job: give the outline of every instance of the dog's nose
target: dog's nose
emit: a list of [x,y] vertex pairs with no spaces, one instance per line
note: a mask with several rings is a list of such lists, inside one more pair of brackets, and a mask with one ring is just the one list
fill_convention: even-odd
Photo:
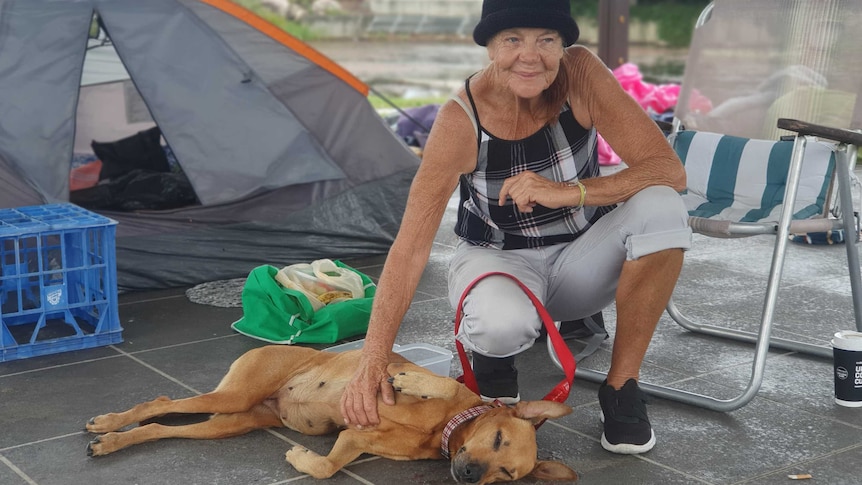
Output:
[[472,462],[457,468],[454,472],[456,480],[461,483],[478,483],[481,479],[486,470],[486,467],[480,464]]

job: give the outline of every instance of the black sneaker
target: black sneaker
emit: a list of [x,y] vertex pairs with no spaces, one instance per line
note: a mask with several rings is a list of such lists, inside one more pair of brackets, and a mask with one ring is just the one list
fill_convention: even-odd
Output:
[[656,441],[646,410],[647,397],[640,389],[635,379],[629,379],[620,390],[615,390],[604,381],[600,387],[598,395],[602,412],[601,418],[604,425],[604,430],[601,440],[602,447],[608,451],[620,454],[637,454],[644,453],[652,449]]
[[[563,340],[571,340],[591,337],[597,333],[597,331],[604,330],[605,326],[602,311],[583,319],[561,321],[558,328],[560,334]],[[540,329],[540,334],[539,338],[543,338],[547,336],[547,330],[543,325]],[[588,319],[592,319],[592,324],[585,323]],[[605,331],[605,339],[608,337]]]
[[497,358],[484,356],[474,352],[472,364],[475,377],[479,388],[480,396],[485,402],[492,402],[497,400],[505,404],[515,404],[520,401],[518,389],[518,372],[514,365],[515,357]]

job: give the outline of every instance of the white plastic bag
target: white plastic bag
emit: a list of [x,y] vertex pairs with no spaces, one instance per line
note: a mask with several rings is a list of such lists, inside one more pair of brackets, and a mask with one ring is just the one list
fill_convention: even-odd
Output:
[[365,292],[361,277],[356,273],[346,268],[339,267],[332,261],[328,259],[322,259],[311,262],[313,272],[320,282],[328,285],[336,290],[349,291],[353,298],[360,298],[364,297]]
[[283,287],[292,289],[303,293],[310,301],[315,311],[319,310],[327,304],[352,298],[364,298],[365,290],[360,276],[354,272],[336,265],[331,260],[323,259],[310,263],[301,263],[287,266],[278,271],[275,278]]
[[318,299],[318,294],[306,289],[306,285],[303,281],[313,277],[310,264],[302,263],[284,267],[276,273],[275,280],[282,286],[286,288],[298,291],[306,296],[315,311],[319,310],[326,305]]

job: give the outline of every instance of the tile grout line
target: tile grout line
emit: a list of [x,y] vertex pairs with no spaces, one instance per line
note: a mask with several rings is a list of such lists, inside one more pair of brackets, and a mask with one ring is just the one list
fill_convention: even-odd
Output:
[[143,366],[169,380],[183,387],[197,395],[201,395],[202,392],[190,386],[178,379],[145,362],[134,355],[121,350],[117,348],[114,349],[122,354],[124,356]]
[[66,438],[68,437],[80,435],[88,433],[87,431],[79,431],[77,432],[69,433],[62,435],[52,437],[15,445],[10,446],[0,449],[0,453],[10,450],[21,448],[29,446],[36,444],[43,443]]
[[0,379],[18,376],[31,373],[46,371],[88,363],[98,362],[103,360],[114,359],[123,356],[119,355],[111,355],[108,356],[72,362],[33,369],[2,375],[0,375]]
[[183,294],[167,296],[155,298],[151,298],[142,300],[137,300],[125,302],[118,302],[119,307],[139,304],[144,303],[149,303],[173,299],[182,298],[186,298],[185,292]]
[[[349,463],[346,467],[339,470],[339,471],[367,485],[375,485],[374,483],[367,480],[346,468],[349,466],[378,460],[382,458],[378,456],[373,456],[369,458],[361,460],[355,460]],[[306,448],[305,446],[277,432],[271,428],[267,428],[265,431],[279,439],[288,443],[294,446],[299,446]],[[294,477],[290,479],[273,483],[269,485],[278,485],[291,482],[304,477],[310,477],[306,474],[304,474],[299,477]]]
[[448,297],[444,297],[417,290],[415,294],[420,294],[428,297],[429,298],[413,301],[416,303],[425,303],[432,302],[440,300],[446,300]]
[[0,375],[0,379],[31,373],[45,371],[82,364],[117,358],[179,347],[218,340],[237,337],[242,334],[227,335],[192,341],[130,352],[126,352],[120,349],[115,345],[105,346],[113,350],[118,354],[95,358],[38,368],[4,375]]
[[31,485],[38,485],[36,482],[4,456],[0,453],[0,462],[4,463],[8,467],[21,478],[26,482]]
[[773,470],[756,475],[733,483],[733,485],[744,485],[769,476],[778,473],[786,472],[805,465],[818,462],[818,461],[856,449],[862,448],[862,443],[858,443],[841,449],[835,450],[804,460],[778,467]]
[[[708,482],[682,471],[648,458],[638,454],[628,455],[637,459],[681,475],[704,485],[715,485],[711,482]],[[547,421],[547,423],[554,426],[587,439],[596,443],[600,443],[600,440],[594,437],[564,425],[551,421]],[[584,406],[577,406],[580,408]]]
[[375,485],[374,483],[365,479],[354,472],[351,471],[345,468],[342,468],[339,472],[343,473],[366,485]]
[[[344,468],[338,471],[344,473],[358,481],[367,485],[375,485],[374,483],[363,478],[355,473]],[[287,479],[274,482],[268,485],[281,485],[294,482],[300,480],[307,478],[311,475],[303,474],[298,476]],[[374,456],[366,459],[353,461],[347,466],[351,466],[381,459],[379,456]]]

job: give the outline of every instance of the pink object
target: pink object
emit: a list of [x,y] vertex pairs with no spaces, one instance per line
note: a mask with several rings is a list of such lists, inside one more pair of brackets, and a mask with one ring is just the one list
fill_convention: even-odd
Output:
[[[634,98],[645,111],[657,114],[661,114],[675,107],[679,96],[680,85],[672,84],[657,85],[643,81],[643,77],[636,64],[626,63],[613,70],[613,74],[620,84],[624,91]],[[607,142],[599,134],[598,141],[598,156],[600,165],[617,165],[621,163],[620,157],[615,153]]]
[[690,112],[697,113],[705,114],[710,112],[713,107],[710,99],[706,97],[701,94],[697,90],[693,90],[690,96],[688,109]]
[[663,113],[671,109],[676,105],[679,95],[680,85],[658,85],[650,93],[643,97],[640,101],[641,106],[647,110],[651,110],[656,113]]
[[597,146],[599,160],[599,164],[608,166],[621,164],[621,159],[611,148],[601,135],[598,135]]

